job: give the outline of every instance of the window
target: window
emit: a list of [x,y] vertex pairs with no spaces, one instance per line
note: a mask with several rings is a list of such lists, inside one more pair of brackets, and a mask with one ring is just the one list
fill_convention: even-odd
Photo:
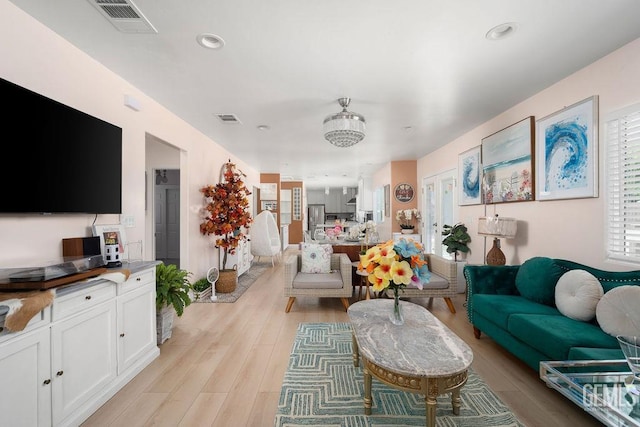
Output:
[[615,113],[605,122],[605,134],[607,154],[607,185],[608,209],[607,250],[609,258],[640,264],[640,103]]

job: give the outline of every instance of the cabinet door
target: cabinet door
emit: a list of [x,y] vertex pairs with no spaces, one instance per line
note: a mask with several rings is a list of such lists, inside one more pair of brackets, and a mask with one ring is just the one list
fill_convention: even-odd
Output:
[[154,283],[149,283],[125,294],[125,295],[118,297],[117,307],[118,327],[117,358],[118,376],[124,372],[152,347],[156,345],[155,302],[155,288]]
[[51,364],[53,392],[52,407],[54,425],[59,424],[90,398],[101,390],[116,377],[117,368],[116,355],[116,300],[98,305],[52,325],[51,332]]
[[51,426],[51,400],[50,367],[49,363],[50,355],[50,343],[49,328],[45,327],[16,338],[9,342],[4,343],[0,351],[0,377],[5,386],[0,389],[0,424],[8,426]]

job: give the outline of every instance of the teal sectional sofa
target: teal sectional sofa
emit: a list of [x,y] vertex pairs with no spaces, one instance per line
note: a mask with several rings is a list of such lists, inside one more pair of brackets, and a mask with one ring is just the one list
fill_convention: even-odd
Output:
[[599,326],[596,319],[589,321],[580,321],[564,316],[556,307],[554,299],[555,285],[563,274],[572,269],[586,270],[598,279],[605,293],[618,286],[627,285],[640,285],[640,271],[614,272],[600,270],[571,261],[541,257],[535,257],[520,265],[501,266],[467,265],[463,270],[467,283],[467,315],[474,329],[474,334],[477,339],[484,333],[535,370],[539,370],[539,362],[547,360],[598,360],[625,359],[615,337],[604,332]]

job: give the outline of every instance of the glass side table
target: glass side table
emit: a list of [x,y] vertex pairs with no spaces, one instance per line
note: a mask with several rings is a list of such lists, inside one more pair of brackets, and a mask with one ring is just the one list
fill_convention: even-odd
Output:
[[556,390],[607,426],[640,426],[640,382],[634,378],[625,359],[621,360],[592,360],[570,361],[546,361],[540,362],[540,378],[551,388]]

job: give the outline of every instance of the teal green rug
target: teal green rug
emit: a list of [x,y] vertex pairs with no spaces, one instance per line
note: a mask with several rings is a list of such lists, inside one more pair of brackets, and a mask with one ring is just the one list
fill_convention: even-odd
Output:
[[[394,389],[373,378],[372,383],[373,396],[372,415],[364,416],[363,395],[363,380],[362,367],[353,367],[351,332],[349,323],[300,323],[284,378],[274,426],[279,427],[310,426],[376,427],[389,426],[425,426],[426,418],[424,396]],[[438,397],[436,426],[441,427],[463,426],[467,427],[504,426],[524,427],[476,373],[469,369],[468,383],[461,389],[462,404],[459,415],[453,415],[449,394]]]

